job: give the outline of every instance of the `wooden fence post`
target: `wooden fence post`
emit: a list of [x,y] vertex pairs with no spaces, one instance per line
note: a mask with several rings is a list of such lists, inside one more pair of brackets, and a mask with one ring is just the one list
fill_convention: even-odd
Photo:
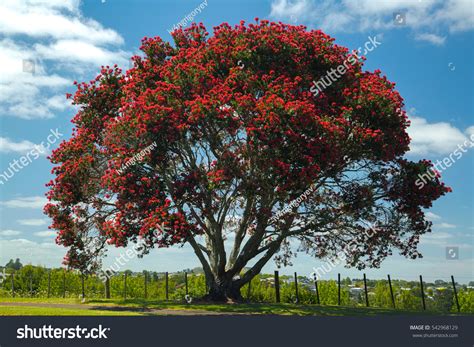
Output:
[[110,279],[108,275],[106,276],[105,285],[105,293],[106,299],[110,299]]
[[341,288],[340,277],[340,273],[338,273],[338,305],[342,304],[341,303]]
[[167,271],[165,274],[165,285],[166,297],[166,301],[170,300],[169,299],[169,275]]
[[147,273],[148,272],[144,271],[144,296],[146,300],[147,298]]
[[457,309],[458,312],[460,312],[460,306],[459,304],[457,292],[455,282],[453,275],[451,275],[451,278],[454,292],[455,298]]
[[47,296],[48,298],[50,297],[51,287],[51,270],[49,270],[48,273],[48,292]]
[[127,272],[124,272],[124,291],[123,296],[124,294],[124,300],[126,300],[127,290]]
[[278,271],[274,271],[274,279],[275,291],[275,295],[276,303],[280,303],[280,292],[279,277],[279,273]]
[[297,272],[295,272],[294,275],[295,289],[296,299],[296,303],[299,303],[299,298],[298,285]]
[[81,274],[81,288],[82,294],[81,292],[82,298],[83,300],[85,297],[85,285],[84,274]]
[[14,272],[12,272],[11,277],[11,285],[12,297],[16,296],[15,295],[14,290]]
[[66,272],[64,269],[63,274],[63,298],[67,297],[66,296]]
[[316,294],[317,303],[318,305],[320,304],[320,300],[318,286],[317,279],[315,275],[314,282]]
[[185,294],[187,295],[189,294],[188,289],[188,278],[187,273],[186,271],[184,275],[185,277]]
[[391,298],[393,307],[394,309],[396,308],[395,303],[395,301],[392,287],[390,275],[388,273],[388,280],[390,291]]
[[425,298],[424,293],[423,284],[422,275],[420,275],[420,283],[421,295],[423,307],[423,310],[426,310]]
[[366,275],[365,273],[363,274],[364,286],[365,296],[366,306],[369,307],[368,293],[367,288]]
[[251,279],[248,283],[247,294],[247,300],[250,300],[251,292]]

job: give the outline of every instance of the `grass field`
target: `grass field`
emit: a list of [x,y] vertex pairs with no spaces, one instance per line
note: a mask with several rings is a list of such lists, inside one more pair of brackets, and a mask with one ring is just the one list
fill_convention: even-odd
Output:
[[1,298],[0,303],[0,316],[23,315],[30,315],[59,316],[65,315],[78,316],[119,316],[140,315],[144,316],[159,315],[256,315],[262,314],[266,315],[335,316],[362,316],[393,315],[436,314],[432,312],[397,310],[382,308],[308,305],[288,304],[268,304],[256,303],[234,304],[218,304],[202,303],[184,304],[154,300],[144,300],[140,299],[130,300],[104,299],[87,301],[83,303],[79,299],[15,298]]
[[130,316],[132,315],[136,316],[141,314],[134,312],[128,312],[106,311],[99,310],[79,309],[60,308],[52,307],[42,307],[20,306],[22,307],[14,306],[0,306],[0,316]]

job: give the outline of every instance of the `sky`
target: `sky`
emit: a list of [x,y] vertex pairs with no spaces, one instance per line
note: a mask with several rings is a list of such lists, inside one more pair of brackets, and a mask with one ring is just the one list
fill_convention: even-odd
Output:
[[[393,82],[405,101],[406,110],[412,123],[408,131],[412,141],[407,158],[411,160],[430,159],[435,162],[449,157],[457,148],[460,155],[442,173],[442,179],[454,191],[440,199],[427,212],[427,216],[433,223],[433,233],[422,236],[420,244],[423,259],[409,260],[397,255],[386,259],[380,269],[365,269],[368,278],[381,278],[391,273],[392,278],[417,279],[421,273],[426,279],[449,279],[453,274],[458,282],[473,281],[474,189],[472,175],[474,167],[474,147],[470,148],[469,138],[474,132],[474,70],[474,0],[386,0],[382,1],[240,0],[125,1],[119,0],[1,0],[0,5],[0,264],[4,265],[11,258],[20,258],[22,262],[59,268],[66,249],[54,243],[55,232],[47,229],[50,222],[42,212],[45,201],[46,184],[51,178],[51,165],[45,157],[62,141],[70,137],[72,128],[70,121],[76,111],[65,98],[65,94],[74,92],[73,81],[90,81],[98,72],[101,65],[115,64],[128,69],[131,55],[139,54],[140,39],[146,36],[159,36],[168,41],[172,39],[168,31],[190,14],[194,22],[202,22],[209,29],[224,22],[234,25],[244,19],[248,24],[257,18],[304,25],[311,29],[320,29],[335,38],[337,44],[356,49],[372,39],[381,44],[366,54],[365,70],[379,69]],[[132,270],[173,271],[200,266],[191,249],[186,246],[181,248],[155,250],[142,259],[130,259],[124,267]],[[293,265],[279,270],[286,275],[295,271],[302,275],[308,275],[324,261],[300,254],[293,261]],[[322,278],[335,278],[339,271],[343,277],[362,277],[362,272],[339,265]],[[125,250],[112,248],[104,264],[109,265]],[[277,267],[271,260],[262,271],[271,273]],[[7,168],[17,160],[13,176]],[[29,152],[28,160],[18,163]],[[201,11],[192,12],[200,5]]]

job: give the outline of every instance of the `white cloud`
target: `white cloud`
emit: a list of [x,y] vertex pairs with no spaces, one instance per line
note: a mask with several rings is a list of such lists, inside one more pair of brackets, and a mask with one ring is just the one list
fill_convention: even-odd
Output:
[[[326,0],[272,0],[270,17],[282,20],[294,19],[299,23],[309,24],[329,32],[344,31],[350,32],[356,30],[360,31],[399,28],[409,27],[415,31],[441,29],[447,30],[452,33],[474,29],[474,13],[471,0],[421,0],[417,1],[411,0],[382,0],[378,1],[368,0],[353,1],[349,0],[332,1]],[[404,13],[406,19],[404,25],[397,26],[394,20],[395,13]],[[440,44],[433,36],[431,42],[435,44]]]
[[467,128],[465,132],[468,136],[472,137],[474,134],[474,126],[471,126]]
[[415,37],[416,40],[420,41],[424,41],[440,46],[444,44],[445,42],[446,37],[439,36],[435,34],[427,33],[420,33],[422,34],[417,34]]
[[[94,20],[84,17],[79,8],[80,0],[59,1],[33,0],[7,0],[0,2],[0,116],[10,116],[26,119],[45,119],[54,117],[56,112],[71,106],[65,97],[65,85],[73,89],[74,73],[80,73],[82,78],[91,72],[95,75],[101,65],[111,65],[115,63],[124,67],[128,62],[127,53],[116,48],[123,43],[123,39],[117,32],[105,28]],[[31,62],[28,69],[24,69],[24,61]]]
[[452,238],[452,235],[446,232],[432,232],[422,236],[422,238],[425,242],[426,243],[431,243],[436,241],[449,239]]
[[23,197],[9,200],[5,201],[0,201],[0,206],[3,206],[9,208],[23,208],[38,209],[42,209],[44,206],[48,201],[45,197],[37,196],[33,196],[31,197]]
[[0,230],[0,236],[15,236],[21,234],[21,231],[6,229],[8,230]]
[[66,251],[66,248],[56,245],[53,240],[46,242],[36,242],[25,239],[12,239],[10,240],[0,239],[0,263],[5,264],[10,259],[20,258],[21,262],[24,264],[43,265],[51,267],[60,267],[61,263]]
[[474,3],[470,0],[448,0],[440,10],[436,13],[435,18],[436,22],[444,22],[449,23],[449,28],[451,32],[463,31],[472,30],[474,27]]
[[435,231],[422,236],[420,240],[420,245],[429,245],[441,247],[453,246],[457,246],[461,249],[469,250],[473,248],[471,243],[459,242],[459,235],[446,232]]
[[72,106],[70,102],[65,96],[61,95],[56,95],[46,100],[46,105],[50,108],[60,110],[64,110]]
[[468,139],[462,131],[446,122],[430,123],[424,118],[413,116],[409,116],[411,124],[407,131],[411,139],[409,154],[416,155],[424,155],[428,154],[437,155],[450,153],[458,147],[458,145],[463,145]]
[[68,1],[63,5],[56,1],[33,1],[3,0],[0,6],[0,31],[6,34],[15,35],[23,34],[31,37],[52,39],[73,38],[96,43],[114,43],[119,44],[123,43],[123,38],[117,33],[110,29],[105,29],[101,24],[94,20],[83,17],[79,10],[79,1]]
[[51,237],[56,235],[56,233],[57,232],[48,230],[46,231],[35,232],[34,235],[40,237]]
[[123,51],[112,51],[89,42],[78,40],[59,40],[53,44],[47,45],[39,44],[35,46],[35,50],[42,58],[52,60],[58,60],[68,65],[74,65],[78,63],[83,63],[97,66],[104,65],[112,65],[114,64],[123,65],[127,63],[127,54]]
[[33,226],[41,226],[47,224],[47,220],[45,219],[19,219],[21,220],[17,220],[17,221],[20,225]]
[[[44,265],[50,267],[60,267],[67,248],[56,244],[53,238],[46,238],[42,241],[38,242],[22,238],[17,239],[0,239],[0,264],[5,264],[10,259],[20,258],[22,264]],[[122,270],[129,269],[133,271],[140,271],[144,270],[157,271],[176,271],[188,268],[193,268],[200,265],[191,247],[187,245],[183,247],[173,247],[161,249],[154,249],[147,255],[142,258],[135,257],[127,262],[123,266]],[[113,265],[117,258],[126,253],[126,249],[131,249],[131,245],[126,248],[117,248],[110,246],[108,255],[104,260],[104,268]],[[179,258],[179,262],[175,260]]]
[[426,218],[431,221],[438,220],[442,218],[438,215],[434,213],[430,212],[426,212],[425,215]]
[[[25,44],[17,43],[10,39],[0,39],[0,105],[0,115],[13,116],[25,119],[40,118],[52,118],[53,114],[50,108],[55,109],[54,105],[48,105],[48,97],[43,97],[41,93],[55,93],[58,89],[67,85],[71,85],[72,81],[56,74],[47,75],[43,64],[35,57],[35,53]],[[25,72],[23,69],[24,60],[31,62],[32,72]]]
[[38,154],[47,156],[48,152],[45,147],[41,145],[35,144],[27,140],[24,140],[19,142],[15,142],[7,138],[0,137],[0,152],[5,153],[14,153],[25,154],[36,148],[38,152]]
[[448,223],[442,222],[444,223],[435,224],[434,227],[436,228],[449,229],[456,228],[456,225],[455,225]]

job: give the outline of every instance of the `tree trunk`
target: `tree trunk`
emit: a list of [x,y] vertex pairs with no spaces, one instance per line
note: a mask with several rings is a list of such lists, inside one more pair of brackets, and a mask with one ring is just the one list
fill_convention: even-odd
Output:
[[213,281],[210,286],[208,294],[205,295],[203,299],[205,300],[217,302],[226,302],[230,303],[235,302],[242,302],[243,298],[240,291],[242,285],[238,285],[235,280],[222,279],[222,280]]

